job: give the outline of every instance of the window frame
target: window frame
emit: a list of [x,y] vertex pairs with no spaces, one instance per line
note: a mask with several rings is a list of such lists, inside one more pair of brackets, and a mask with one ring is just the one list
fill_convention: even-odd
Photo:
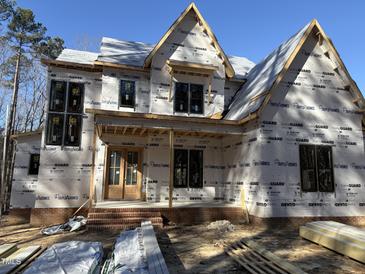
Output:
[[[83,116],[84,110],[85,85],[85,82],[80,82],[68,81],[61,79],[60,80],[52,79],[50,84],[48,96],[49,100],[47,113],[46,133],[45,144],[51,146],[61,146],[62,150],[65,147],[81,147],[82,137]],[[52,87],[54,82],[66,82],[66,87],[65,102],[63,111],[57,111],[51,110],[51,103]],[[48,137],[50,128],[49,127],[49,120],[52,115],[57,115],[62,116],[63,121],[62,130],[61,143],[57,143],[57,144],[50,142]],[[67,118],[70,116],[79,116],[79,122],[80,120],[79,128],[80,126],[78,139],[79,139],[78,143],[74,144],[66,143],[66,138],[67,132],[66,134]],[[80,86],[81,90],[80,107],[78,112],[70,111],[69,110],[70,84],[76,84]]]
[[[203,84],[192,83],[186,82],[175,82],[174,91],[174,96],[173,109],[174,113],[182,113],[190,115],[204,115],[205,106],[204,99],[204,89],[205,85]],[[187,100],[187,111],[181,111],[176,108],[176,100],[177,88],[177,84],[186,84],[188,87],[187,95],[188,93]],[[201,112],[195,112],[191,111],[192,102],[191,104],[192,96],[191,85],[199,86],[203,87],[202,88],[201,103],[202,101],[201,108]]]
[[[173,183],[173,187],[179,189],[187,188],[188,189],[200,189],[204,188],[204,150],[194,149],[189,149],[175,148],[174,151],[174,160],[173,164],[174,170]],[[187,164],[186,162],[187,168],[186,181],[186,185],[184,185],[180,186],[175,184],[176,170],[176,166],[175,155],[178,150],[187,152],[186,153],[186,158]],[[191,151],[200,152],[201,154],[201,163],[200,161],[201,169],[201,181],[198,186],[192,186],[190,181],[191,177],[191,163],[190,159]]]
[[[30,156],[28,170],[28,175],[33,176],[38,176],[39,172],[40,162],[40,153],[31,153]],[[33,156],[38,156],[38,165],[36,173],[31,173],[31,168],[33,160]]]
[[[118,106],[119,108],[123,107],[127,108],[131,108],[135,109],[136,105],[136,99],[137,81],[130,80],[124,79],[120,79],[119,81],[119,85]],[[133,83],[134,87],[133,96],[133,105],[130,105],[122,104],[122,82],[129,82]]]
[[[333,153],[332,146],[326,145],[301,144],[299,146],[299,161],[300,175],[300,179],[301,191],[307,193],[334,193],[335,191],[335,181],[333,163]],[[302,152],[301,152],[303,148],[309,148],[307,147],[312,147],[314,152],[314,179],[315,187],[309,190],[304,190],[303,186],[304,184],[303,177],[303,173],[302,162],[303,164]],[[321,190],[320,186],[319,175],[319,170],[322,168],[319,168],[318,156],[318,152],[319,148],[325,148],[329,149],[330,156],[329,159],[329,165],[331,180],[332,178],[331,185],[331,190]]]

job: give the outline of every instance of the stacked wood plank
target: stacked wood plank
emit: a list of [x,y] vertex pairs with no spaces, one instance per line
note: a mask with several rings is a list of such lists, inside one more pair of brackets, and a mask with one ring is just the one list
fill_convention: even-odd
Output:
[[150,273],[163,274],[168,274],[169,272],[166,265],[164,258],[159,247],[151,221],[143,221],[141,224],[142,231],[143,235],[143,242],[146,254],[148,265],[148,272]]
[[306,273],[299,268],[283,260],[258,244],[250,240],[243,240],[243,239],[225,248],[225,252],[250,273],[255,274],[259,273],[262,274],[266,273],[273,274],[286,274],[290,273],[295,274],[304,274]]
[[299,232],[301,237],[321,245],[325,247],[333,250],[339,253],[359,261],[365,264],[365,229],[358,228],[348,225],[332,221],[319,221],[308,223],[300,227]]
[[30,246],[18,248],[15,244],[5,244],[0,246],[0,259],[1,257],[0,265],[0,274],[17,273],[26,266],[37,256],[43,251],[39,245],[35,246]]

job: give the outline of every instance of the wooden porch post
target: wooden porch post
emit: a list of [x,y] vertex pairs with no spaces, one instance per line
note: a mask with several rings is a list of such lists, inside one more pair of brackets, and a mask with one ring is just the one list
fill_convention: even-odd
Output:
[[94,182],[95,164],[95,154],[96,148],[97,130],[97,126],[95,122],[96,122],[94,117],[94,129],[92,145],[92,160],[91,173],[89,187],[90,185],[89,194],[89,209],[92,208],[93,203],[94,191]]
[[174,131],[171,129],[170,128],[169,135],[169,147],[170,151],[169,162],[170,171],[169,178],[169,208],[172,208],[172,204],[173,188],[173,183],[174,169],[173,164],[174,166],[174,143]]

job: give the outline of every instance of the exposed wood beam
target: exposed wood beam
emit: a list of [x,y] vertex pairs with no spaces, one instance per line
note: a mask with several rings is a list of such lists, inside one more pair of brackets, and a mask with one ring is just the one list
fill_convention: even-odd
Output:
[[171,129],[169,132],[169,172],[170,170],[169,177],[169,208],[172,208],[173,188],[173,183],[174,171],[173,167],[174,163],[174,131]]
[[147,128],[142,128],[140,132],[140,136],[142,136],[147,130]]
[[125,135],[126,131],[127,131],[128,127],[124,127],[123,130],[122,134]]
[[134,135],[136,132],[138,128],[136,126],[132,131],[132,135]]

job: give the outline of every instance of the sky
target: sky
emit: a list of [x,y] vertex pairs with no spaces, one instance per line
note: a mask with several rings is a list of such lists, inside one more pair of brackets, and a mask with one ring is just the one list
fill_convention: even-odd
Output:
[[[315,17],[332,40],[347,68],[360,89],[365,95],[365,1],[359,0],[312,0],[300,1],[278,0],[274,1],[264,0],[247,1],[237,0],[197,0],[195,3],[205,19],[211,27],[224,51],[229,55],[243,56],[257,63],[267,55],[283,41],[287,39]],[[101,37],[105,36],[123,40],[157,43],[178,16],[192,2],[185,0],[135,0],[131,1],[121,0],[67,0],[57,1],[35,0],[17,0],[19,6],[32,9],[38,21],[42,23],[47,27],[49,35],[63,37],[67,48],[81,49],[86,46],[92,51],[98,51]]]

